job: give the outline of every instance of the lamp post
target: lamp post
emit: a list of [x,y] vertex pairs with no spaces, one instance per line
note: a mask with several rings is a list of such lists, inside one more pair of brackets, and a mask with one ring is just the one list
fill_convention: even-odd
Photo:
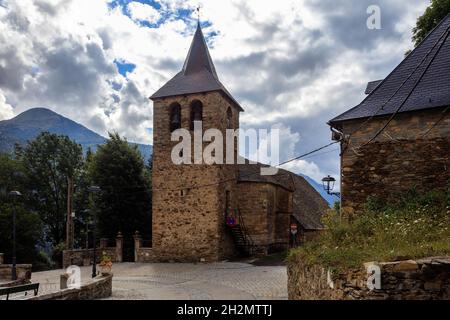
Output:
[[11,271],[12,277],[11,275],[12,281],[13,281],[17,280],[16,261],[16,199],[20,198],[23,195],[18,191],[11,191],[9,194],[10,197],[14,199],[13,212],[13,220],[12,237],[13,242],[12,263],[12,273]]
[[338,192],[332,192],[333,189],[336,181],[335,178],[334,178],[329,175],[328,176],[323,178],[322,181],[324,189],[327,193],[327,194],[332,195],[339,197],[340,197],[340,193]]
[[89,251],[89,220],[88,218],[90,214],[90,210],[89,209],[85,209],[84,211],[83,209],[84,217],[84,222],[85,230],[86,234],[85,245],[87,252]]
[[[96,266],[96,228],[95,217],[93,217],[92,221],[92,225],[93,245],[93,261],[92,274],[92,278],[95,278],[97,273]],[[101,188],[97,186],[89,186],[88,189],[88,191],[91,195],[100,193],[101,192]]]

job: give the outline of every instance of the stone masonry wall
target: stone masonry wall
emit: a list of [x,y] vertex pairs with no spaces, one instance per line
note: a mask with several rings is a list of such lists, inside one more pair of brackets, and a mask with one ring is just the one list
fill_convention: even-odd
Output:
[[290,218],[292,211],[292,193],[278,186],[266,183],[246,182],[242,182],[238,184],[239,195],[238,198],[240,210],[247,228],[256,246],[266,253],[272,249],[276,249],[285,248],[289,242],[288,233]]
[[[152,256],[159,261],[216,261],[231,255],[233,248],[231,239],[226,235],[224,226],[226,190],[230,191],[230,199],[232,207],[236,202],[236,190],[235,181],[237,168],[233,165],[176,165],[172,163],[171,156],[172,148],[179,142],[172,142],[169,124],[170,114],[169,106],[174,102],[178,102],[181,106],[182,128],[189,129],[191,102],[197,99],[203,103],[203,130],[214,128],[224,132],[226,128],[227,111],[230,106],[233,113],[232,124],[237,129],[239,125],[239,113],[219,91],[210,93],[173,97],[154,101],[154,145],[152,183],[153,187],[153,214],[152,219],[153,239]],[[214,184],[225,179],[231,181],[218,185]],[[207,187],[194,188],[198,186],[211,185]]]
[[[73,250],[63,250],[63,268],[66,268],[71,265],[83,266],[87,266],[91,264],[93,260],[93,249],[77,249]],[[116,251],[116,247],[109,247],[107,248],[96,248],[96,261],[99,262],[102,256],[104,251],[112,260],[112,262],[123,262],[117,258]]]
[[277,187],[276,198],[276,212],[274,220],[274,233],[273,238],[274,243],[281,247],[283,246],[287,246],[289,242],[290,223],[291,217],[293,213],[293,193],[280,187]]
[[343,208],[348,211],[361,211],[369,196],[373,196],[384,199],[394,199],[414,187],[418,192],[425,192],[435,189],[445,189],[450,182],[450,113],[424,137],[421,136],[435,123],[443,116],[442,107],[432,110],[398,114],[391,123],[375,141],[362,148],[356,148],[370,139],[387,121],[387,117],[373,119],[360,128],[362,120],[343,123],[343,132],[347,135],[353,132],[350,142],[342,156],[342,183],[341,188]]
[[273,222],[268,220],[268,217],[272,215],[268,213],[270,206],[272,209],[274,205],[273,200],[273,195],[275,191],[275,187],[271,185],[267,184],[251,182],[238,183],[239,192],[238,193],[239,208],[244,220],[246,226],[256,246],[266,249],[271,242],[268,231]]
[[[32,272],[32,265],[30,264],[17,264],[16,267],[17,278],[23,280],[28,280],[31,278]],[[8,264],[1,264],[0,267],[0,280],[11,280],[12,274],[12,265]]]
[[[436,257],[423,259],[392,262],[368,263],[363,267],[336,274],[329,273],[327,269],[319,265],[308,265],[299,259],[288,261],[288,294],[290,300],[431,300],[450,300],[450,257]],[[378,265],[381,272],[381,287],[372,291],[368,289],[367,282],[368,276],[366,267],[373,264]]]
[[113,275],[111,274],[104,277],[103,276],[97,277],[88,283],[84,284],[78,289],[66,289],[58,291],[58,292],[41,295],[27,299],[28,300],[91,300],[109,298],[112,294],[112,283]]

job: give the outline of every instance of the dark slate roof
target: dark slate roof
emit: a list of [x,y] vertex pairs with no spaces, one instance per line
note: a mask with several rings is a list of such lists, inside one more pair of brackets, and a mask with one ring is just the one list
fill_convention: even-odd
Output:
[[365,94],[369,94],[374,91],[383,80],[375,80],[377,81],[372,81],[368,83],[365,91]]
[[[450,28],[450,14],[449,14],[397,67],[357,106],[340,115],[329,121],[330,125],[335,126],[344,121],[353,119],[364,118],[374,115],[381,106],[394,94],[394,97],[376,115],[386,115],[393,114],[412,90],[412,94],[408,99],[399,112],[405,112],[446,106],[450,105],[450,37],[445,35],[446,31]],[[429,67],[415,89],[414,86],[426,69],[428,64]],[[426,60],[415,70],[423,59]],[[394,92],[401,88],[395,95]]]
[[275,184],[293,192],[293,215],[303,228],[307,230],[322,230],[324,227],[321,221],[321,217],[329,208],[328,204],[316,190],[302,177],[286,170],[280,168],[276,175],[270,176],[263,176],[259,174],[262,164],[242,164],[238,166],[238,182],[250,182]]
[[149,98],[155,99],[173,96],[207,92],[216,91],[222,92],[234,104],[243,112],[242,108],[220,81],[217,74],[213,63],[203,34],[199,23],[182,70],[177,74],[155,93]]
[[294,173],[290,173],[284,170],[279,169],[277,175],[261,175],[260,172],[261,167],[269,167],[259,163],[257,164],[242,164],[238,165],[238,181],[243,182],[249,182],[268,183],[280,186],[290,191],[294,191],[294,186],[293,181],[291,175],[295,175]]
[[302,177],[294,174],[294,182],[295,190],[293,196],[293,215],[303,228],[307,230],[321,230],[325,228],[321,221],[322,216],[324,215],[329,208],[328,204],[322,196]]

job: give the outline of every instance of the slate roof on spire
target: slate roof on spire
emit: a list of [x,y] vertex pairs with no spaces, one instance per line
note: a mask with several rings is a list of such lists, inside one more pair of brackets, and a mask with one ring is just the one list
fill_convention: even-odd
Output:
[[[410,92],[412,93],[399,112],[404,112],[448,106],[450,105],[450,38],[446,33],[450,28],[450,13],[440,23],[383,81],[358,105],[329,121],[329,124],[334,127],[339,127],[341,122],[348,120],[371,117],[376,113],[377,116],[393,114],[407,97]],[[426,60],[415,70],[423,59]],[[426,70],[422,79],[418,82],[422,74]],[[387,103],[382,109],[378,111],[385,103]],[[418,85],[414,88],[417,81]],[[426,69],[429,64],[428,71]],[[396,92],[400,87],[400,91]],[[389,100],[392,95],[394,97]]]
[[219,80],[204,37],[200,24],[199,22],[196,31],[187,56],[181,71],[177,74],[155,93],[149,98],[155,99],[179,95],[217,91],[221,91],[243,112],[242,108]]

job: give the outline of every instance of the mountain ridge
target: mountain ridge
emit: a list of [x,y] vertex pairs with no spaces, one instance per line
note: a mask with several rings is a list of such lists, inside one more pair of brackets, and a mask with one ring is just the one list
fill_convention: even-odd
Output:
[[[8,153],[12,152],[16,143],[23,145],[37,137],[42,132],[48,132],[61,135],[67,135],[69,138],[82,145],[84,153],[90,147],[94,152],[98,146],[105,143],[107,139],[82,125],[47,108],[33,108],[23,112],[12,119],[0,121],[0,152]],[[149,159],[152,153],[152,146],[130,142],[131,145],[136,145],[146,161]]]
[[303,177],[322,197],[323,198],[327,201],[331,208],[335,204],[333,203],[341,201],[336,196],[328,194],[327,193],[324,189],[322,185],[311,178],[310,177],[303,174],[297,174]]

